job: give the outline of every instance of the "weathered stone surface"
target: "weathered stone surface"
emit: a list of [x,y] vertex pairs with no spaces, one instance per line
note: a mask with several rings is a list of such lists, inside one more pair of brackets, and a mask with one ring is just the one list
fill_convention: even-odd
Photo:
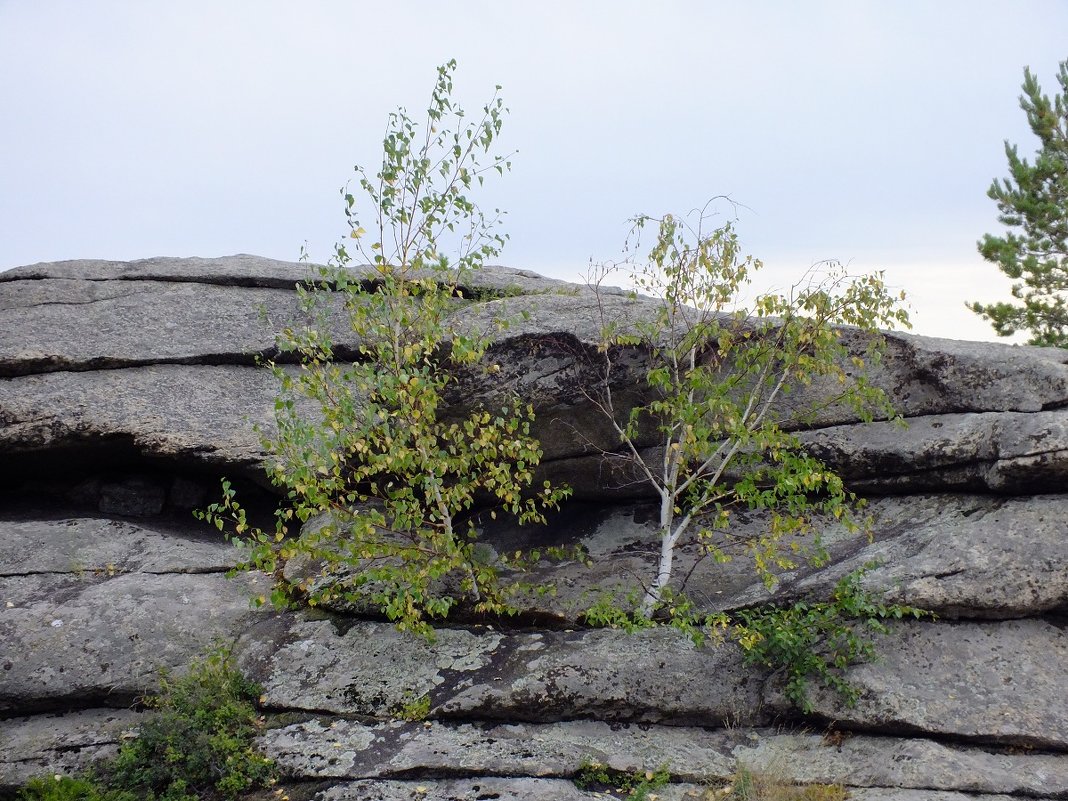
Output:
[[145,281],[194,282],[220,285],[277,288],[291,288],[299,281],[314,277],[313,267],[306,264],[281,261],[247,254],[215,258],[201,258],[157,257],[126,262],[89,259],[42,263],[20,267],[0,273],[0,282],[60,279],[94,281]]
[[[1068,605],[1068,495],[1042,495],[1024,498],[966,495],[925,495],[873,500],[868,508],[876,520],[874,529],[876,541],[818,571],[806,570],[785,577],[779,598],[825,598],[839,578],[873,561],[880,563],[863,580],[861,585],[893,602],[905,603],[935,612],[941,618],[1020,618],[1064,610]],[[733,599],[734,604],[756,603],[768,597],[763,587],[754,586]]]
[[[229,286],[292,289],[296,283],[319,279],[318,265],[299,262],[288,262],[247,254],[238,255],[210,258],[186,257],[157,257],[125,262],[102,260],[74,260],[42,263],[20,267],[0,273],[0,282],[53,279],[63,279],[95,281],[153,281],[186,282]],[[567,282],[545,277],[530,271],[495,265],[486,265],[476,276],[474,287],[516,293],[538,293],[576,286]],[[354,265],[351,269],[358,274],[371,275],[372,268],[366,265]]]
[[1048,753],[1002,752],[942,743],[922,738],[847,736],[837,739],[811,734],[777,734],[764,731],[740,734],[730,751],[737,765],[753,771],[782,776],[798,783],[848,784],[854,797],[865,797],[857,792],[860,788],[909,788],[921,791],[932,789],[973,793],[1021,795],[1031,797],[1063,797],[1068,794],[1068,755]]
[[92,762],[112,757],[117,751],[123,735],[138,725],[143,714],[131,710],[111,709],[93,709],[60,714],[49,714],[3,720],[0,724],[0,790],[17,788],[32,777],[46,775],[72,775],[87,769]]
[[[986,742],[1068,750],[1068,695],[1060,691],[1068,684],[1068,636],[1062,628],[1037,619],[991,623],[957,623],[917,622],[896,625],[892,634],[879,642],[880,661],[848,669],[846,678],[862,691],[856,707],[846,709],[836,695],[818,688],[812,694],[816,714],[847,727],[883,731],[924,733]],[[772,691],[768,702],[777,703]]]
[[[800,599],[826,600],[841,577],[875,563],[861,585],[892,602],[914,605],[945,618],[1005,619],[1039,615],[1068,608],[1068,495],[1009,498],[986,495],[925,495],[873,498],[863,513],[874,518],[871,544],[862,532],[851,533],[841,525],[821,524],[823,541],[831,556],[828,564],[815,568],[803,554],[813,545],[811,536],[793,539],[802,551],[794,557],[797,568],[779,572],[779,584],[770,591],[758,577],[743,544],[765,534],[771,524],[767,513],[736,511],[729,534],[735,547],[720,543],[736,557],[723,565],[702,559],[694,542],[679,545],[674,564],[676,583],[703,611],[727,611],[770,602],[782,603]],[[551,545],[584,548],[590,563],[545,561],[515,579],[553,587],[553,594],[519,596],[515,603],[525,614],[555,616],[561,624],[577,624],[583,612],[606,593],[624,602],[638,580],[653,576],[660,547],[656,534],[657,506],[645,502],[588,503],[569,502],[551,516],[546,526],[518,526],[508,520],[488,521],[480,541],[498,552]],[[327,581],[317,575],[318,566],[297,559],[286,565],[286,580],[320,585]],[[343,613],[362,609],[335,601],[333,608]]]
[[[269,424],[275,385],[268,376],[219,362],[250,362],[253,354],[270,352],[276,327],[297,315],[292,285],[313,275],[312,267],[243,256],[220,259],[151,259],[138,262],[72,262],[9,270],[0,288],[0,327],[16,333],[0,346],[0,375],[23,377],[0,383],[0,449],[14,454],[92,442],[107,450],[125,441],[146,457],[186,456],[254,471],[263,458],[250,425]],[[1068,477],[1064,412],[1039,412],[1068,403],[1068,366],[1061,350],[963,343],[892,334],[887,357],[873,378],[913,423],[905,434],[891,424],[830,426],[855,420],[853,413],[834,407],[817,418],[821,429],[806,436],[818,452],[862,489],[896,492],[938,488],[1026,492],[1040,486],[1053,489]],[[499,317],[513,319],[490,355],[503,365],[497,379],[463,382],[457,400],[485,404],[514,389],[540,409],[535,432],[545,449],[546,474],[569,479],[583,497],[646,496],[649,489],[617,475],[595,453],[618,444],[610,426],[588,397],[599,376],[594,344],[604,321],[630,326],[652,314],[656,303],[609,292],[599,304],[587,288],[493,267],[476,279],[473,294],[486,291],[520,295],[466,307],[463,321],[481,331]],[[640,348],[617,365],[617,400],[625,403],[644,370]],[[829,392],[818,385],[787,400],[802,405]],[[43,370],[90,370],[86,375],[29,376]],[[271,322],[262,321],[254,309],[266,307]],[[991,412],[975,419],[959,412]]]
[[154,523],[136,523],[102,517],[68,517],[49,519],[0,518],[0,576],[11,577],[46,574],[70,574],[77,577],[95,574],[143,573],[219,573],[233,567],[239,561],[240,552],[213,529],[201,526]]
[[333,712],[374,717],[390,717],[399,714],[406,705],[444,686],[444,693],[451,689],[450,678],[462,679],[489,665],[494,651],[504,636],[488,629],[477,633],[459,629],[443,629],[433,644],[413,635],[400,633],[388,623],[356,622],[342,634],[330,621],[288,617],[267,622],[247,633],[236,649],[243,667],[264,686],[265,703],[270,707]]
[[[272,430],[276,381],[267,371],[249,366],[155,366],[76,373],[62,372],[0,380],[0,452],[31,453],[90,445],[113,449],[123,444],[146,457],[172,459],[257,473],[265,457],[253,424]],[[893,492],[990,490],[1008,494],[1060,489],[1068,480],[1068,411],[1029,414],[944,415],[911,420],[905,430],[892,423],[838,426],[805,433],[803,439],[816,453],[860,489]],[[543,474],[574,484],[584,497],[635,496],[648,495],[649,489],[613,472],[613,466],[596,455],[583,456],[568,469],[564,457],[583,454],[591,445],[565,422],[565,409],[547,410],[536,432],[545,435],[548,450]]]
[[[579,625],[590,606],[608,596],[623,604],[630,604],[636,586],[654,577],[660,548],[656,527],[660,507],[647,502],[619,501],[613,504],[570,501],[549,515],[546,525],[519,525],[503,516],[495,521],[487,520],[480,532],[480,543],[497,553],[550,546],[582,549],[589,562],[573,560],[555,561],[545,559],[524,573],[504,574],[506,583],[513,579],[551,590],[547,595],[536,591],[519,594],[513,601],[517,609],[538,619],[555,619],[558,625]],[[725,611],[789,596],[786,590],[809,571],[800,569],[783,577],[791,583],[777,592],[768,590],[759,577],[744,544],[765,535],[771,522],[766,514],[736,510],[729,534],[720,544],[734,559],[720,565],[702,555],[696,542],[688,541],[678,546],[674,561],[675,589],[683,589],[701,611]],[[863,534],[849,532],[842,526],[828,525],[821,536],[834,557],[853,563],[853,555],[868,543]],[[317,588],[345,577],[343,570],[322,577],[319,564],[294,559],[286,566],[285,578],[294,583],[306,581]],[[798,536],[791,542],[800,549],[794,554],[788,543],[783,546],[799,565],[809,564],[813,536]],[[329,606],[339,612],[367,611],[367,607],[356,607],[334,600]],[[469,605],[462,600],[456,612],[461,615]],[[834,583],[824,582],[818,589],[825,590]]]
[[[257,289],[177,282],[36,280],[0,282],[0,329],[13,333],[0,341],[0,377],[63,370],[102,369],[158,363],[252,363],[255,354],[268,354],[274,347],[275,335],[282,325],[299,318],[296,294],[289,290]],[[255,312],[259,307],[268,313],[264,319]]]
[[251,593],[266,591],[266,578],[248,575],[230,581],[223,573],[237,562],[240,553],[208,528],[170,523],[137,525],[104,517],[57,517],[41,519],[15,515],[0,519],[0,689],[0,713],[78,707],[94,704],[123,706],[157,685],[160,669],[183,669],[192,659],[231,641],[259,615],[250,609]]
[[[1068,353],[1063,349],[958,341],[893,332],[886,335],[886,355],[868,372],[872,383],[886,392],[898,413],[906,417],[959,413],[1001,411],[1036,412],[1064,406],[1068,401]],[[529,297],[495,301],[467,312],[468,324],[475,330],[487,330],[493,320],[521,313],[507,329],[508,336],[572,342],[572,346],[597,344],[603,321],[631,331],[636,321],[650,319],[657,306],[647,298],[632,299],[617,290],[606,294],[600,303],[585,288],[576,288],[572,295],[561,292],[544,297]],[[838,394],[837,382],[815,382],[811,388],[781,399],[787,418],[793,411]],[[840,405],[834,405],[816,415],[816,425],[825,426],[857,421],[855,413]],[[845,331],[845,337],[855,352],[862,352],[868,342],[856,333]]]
[[811,452],[835,468],[859,491],[900,492],[989,490],[1004,493],[1032,493],[1038,491],[1059,491],[1068,484],[1068,410],[1029,413],[947,414],[908,419],[907,428],[891,422],[831,427],[804,433],[802,440]]
[[886,391],[899,413],[907,417],[960,412],[1011,411],[1034,412],[1061,406],[1068,402],[1068,350],[963,341],[920,336],[896,332],[887,335],[887,352],[880,366],[873,370],[873,382]]
[[[457,686],[446,698],[430,697],[443,716],[536,721],[585,717],[608,720],[716,725],[731,719],[741,725],[760,724],[773,712],[759,702],[763,673],[743,666],[740,651],[730,646],[697,648],[689,637],[670,629],[652,629],[627,635],[611,630],[513,635],[485,672],[474,681]],[[694,681],[701,676],[715,676],[714,682]]]
[[595,762],[629,774],[666,767],[673,782],[722,788],[742,769],[786,783],[846,784],[851,788],[911,788],[1058,797],[1068,794],[1068,754],[999,753],[979,748],[947,745],[930,740],[886,737],[846,736],[838,740],[814,734],[785,734],[767,730],[717,730],[672,726],[611,725],[593,721],[570,721],[551,724],[458,725],[436,722],[397,722],[369,725],[343,719],[324,719],[295,724],[267,732],[261,739],[262,747],[287,777],[303,779],[372,778],[461,775],[574,778],[584,763]]
[[[487,778],[413,781],[387,780],[364,780],[335,785],[315,795],[316,801],[409,801],[414,798],[430,801],[479,801],[490,798],[502,801],[587,801],[591,799],[611,797],[603,793],[580,791],[569,781],[564,780],[485,777]],[[1019,796],[956,793],[933,790],[906,790],[849,788],[849,798],[855,801],[1015,801]],[[674,784],[657,790],[655,794],[662,801],[712,801],[711,788],[686,784]],[[1035,801],[1054,801],[1044,797]]]
[[[581,791],[570,781],[549,779],[480,777],[473,779],[412,780],[363,780],[335,785],[316,794],[317,801],[409,801],[414,798],[429,801],[483,801],[488,798],[503,801],[587,801],[598,798],[605,798],[604,794]],[[664,787],[656,795],[663,801],[680,801],[688,791],[696,793],[696,788]]]
[[584,762],[598,762],[612,769],[632,773],[668,765],[673,778],[680,780],[727,778],[735,771],[727,749],[729,738],[723,733],[697,728],[629,725],[587,721],[569,721],[546,725],[485,725],[393,722],[367,726],[347,719],[308,721],[267,732],[262,739],[263,749],[287,776],[295,778],[375,778],[414,775],[458,774],[542,777],[575,777]]
[[[533,577],[557,584],[556,598],[529,603],[522,629],[442,628],[432,644],[356,616],[251,612],[248,594],[267,590],[265,577],[224,578],[238,554],[225,543],[166,520],[166,514],[208,503],[218,474],[259,479],[265,456],[252,424],[272,430],[275,381],[249,362],[272,347],[274,326],[261,322],[254,307],[265,304],[273,323],[296,312],[294,285],[315,278],[309,267],[239,255],[222,259],[153,259],[127,263],[84,261],[26,267],[0,275],[0,370],[0,536],[0,783],[23,781],[29,770],[66,769],[113,747],[123,716],[96,709],[60,717],[46,712],[123,705],[155,685],[159,667],[180,669],[206,649],[236,640],[242,667],[264,683],[268,712],[300,713],[300,722],[263,735],[293,775],[343,782],[321,792],[322,798],[590,798],[568,781],[584,755],[627,770],[668,763],[675,783],[657,793],[662,798],[697,798],[741,765],[776,770],[798,781],[846,781],[855,799],[1068,798],[1068,649],[1061,621],[1068,599],[1068,351],[945,341],[891,333],[885,360],[871,375],[911,425],[858,425],[853,412],[832,404],[820,412],[801,436],[857,489],[873,496],[874,542],[827,529],[832,561],[822,570],[800,564],[769,594],[744,560],[693,574],[687,589],[706,610],[825,596],[838,578],[875,557],[883,562],[863,582],[884,597],[936,610],[938,622],[904,622],[877,644],[882,661],[848,670],[863,695],[853,710],[827,691],[812,688],[817,721],[835,720],[844,740],[751,729],[798,716],[783,699],[778,677],[745,667],[735,645],[698,648],[674,631],[535,631],[538,621],[569,627],[597,591],[623,592],[650,569],[656,545],[647,491],[600,455],[617,444],[611,426],[588,396],[599,379],[596,343],[603,318],[626,327],[648,317],[655,304],[611,291],[599,305],[588,289],[505,268],[489,268],[456,299],[466,325],[494,332],[490,356],[502,369],[463,377],[449,400],[457,410],[515,391],[535,405],[545,458],[542,477],[570,481],[590,504],[572,503],[545,528],[494,526],[484,540],[499,551],[532,544],[583,544],[594,566],[542,564]],[[633,347],[616,367],[613,391],[623,407],[642,398],[645,352]],[[818,382],[783,401],[786,415],[838,390]],[[731,535],[745,541],[768,527],[760,514],[738,514]],[[430,725],[385,722],[427,700]],[[676,575],[686,575],[697,555],[683,547]],[[513,321],[505,331],[488,328],[496,317]],[[155,514],[152,523],[113,519]],[[846,330],[854,350],[865,344]]]
[[[276,333],[285,325],[306,320],[300,311],[295,286],[318,276],[313,266],[264,260],[261,265],[253,256],[214,260],[157,259],[126,264],[111,262],[68,262],[6,271],[0,285],[0,330],[12,332],[0,345],[0,376],[15,376],[59,370],[102,369],[160,363],[252,363],[254,356],[273,353]],[[473,292],[549,292],[569,285],[530,273],[492,267],[475,280]],[[336,344],[351,353],[356,345],[350,329],[340,321],[333,332]],[[355,273],[370,273],[370,268],[356,267]]]
[[264,579],[249,576],[233,581],[220,574],[153,574],[131,573],[108,576],[106,568],[102,574],[32,575],[0,578],[0,669],[0,714],[94,704],[122,706],[158,686],[160,669],[180,669],[214,648],[232,642],[257,616],[249,607],[250,594],[265,587]]
[[[252,425],[273,426],[273,404],[276,381],[267,371],[253,367],[157,365],[146,367],[77,373],[59,372],[0,380],[0,452],[19,454],[68,451],[82,446],[103,449],[128,448],[147,456],[176,460],[180,464],[197,463],[239,468],[261,465],[265,456]],[[55,459],[60,468],[64,458]]]
[[[717,724],[729,719],[744,725],[766,721],[770,713],[760,705],[762,673],[743,667],[740,653],[732,646],[697,648],[689,638],[671,629],[652,629],[629,635],[616,631],[502,633],[489,629],[439,629],[434,644],[382,624],[357,622],[342,634],[328,621],[288,621],[274,621],[248,633],[238,646],[241,664],[264,688],[268,706],[384,718],[398,715],[407,705],[428,695],[434,717],[469,719],[544,721],[582,717],[619,721]],[[695,676],[716,676],[715,682],[694,681]]]

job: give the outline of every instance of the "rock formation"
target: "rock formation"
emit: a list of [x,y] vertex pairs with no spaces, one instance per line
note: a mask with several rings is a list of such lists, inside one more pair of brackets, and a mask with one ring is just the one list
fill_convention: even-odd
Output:
[[[854,708],[830,691],[813,689],[813,714],[801,715],[784,697],[781,677],[746,665],[734,644],[697,646],[673,629],[634,633],[579,628],[573,615],[584,594],[650,562],[650,501],[639,486],[620,487],[589,443],[610,444],[610,434],[585,399],[583,350],[595,340],[594,299],[587,289],[520,271],[489,267],[479,278],[464,319],[477,327],[502,312],[526,313],[492,345],[502,382],[536,404],[547,474],[574,485],[577,494],[542,532],[500,526],[484,536],[502,546],[531,537],[581,542],[595,559],[593,569],[573,563],[545,569],[561,591],[514,624],[465,618],[440,630],[434,643],[401,634],[372,616],[337,610],[324,614],[253,611],[248,599],[268,586],[266,576],[225,576],[241,554],[189,513],[214,499],[221,475],[236,479],[252,505],[273,502],[262,472],[265,455],[253,426],[271,426],[275,381],[255,360],[273,354],[275,326],[298,315],[294,286],[312,277],[306,266],[240,255],[221,259],[153,259],[130,263],[83,261],[36,265],[0,273],[0,788],[14,788],[34,774],[70,771],[110,752],[141,716],[135,699],[156,686],[161,668],[179,670],[216,644],[232,646],[242,669],[264,686],[263,711],[272,722],[261,743],[283,770],[285,785],[328,799],[561,799],[593,797],[570,782],[584,758],[629,771],[667,766],[673,779],[660,798],[692,798],[744,767],[776,770],[800,782],[844,782],[857,800],[1068,798],[1068,351],[890,335],[887,356],[874,377],[909,424],[861,423],[844,410],[830,407],[801,436],[867,498],[876,523],[872,542],[828,530],[832,563],[785,573],[772,594],[740,563],[698,579],[691,590],[706,608],[729,610],[774,600],[821,597],[842,576],[873,558],[881,562],[864,583],[883,597],[936,611],[936,620],[901,622],[877,643],[881,659],[848,670],[861,695]],[[634,319],[649,307],[620,293],[607,299],[615,319]],[[397,720],[406,705],[426,697],[431,705],[426,721]],[[461,395],[468,404],[501,389],[474,381]],[[760,516],[748,515],[738,525],[760,528]]]

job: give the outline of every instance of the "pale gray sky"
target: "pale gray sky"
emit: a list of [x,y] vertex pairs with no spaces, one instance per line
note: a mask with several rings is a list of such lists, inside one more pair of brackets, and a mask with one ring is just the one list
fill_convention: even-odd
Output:
[[386,115],[397,106],[424,109],[438,63],[458,59],[457,96],[473,113],[499,84],[510,110],[501,144],[519,150],[512,173],[496,184],[486,202],[507,209],[504,263],[578,281],[590,260],[617,259],[632,215],[687,211],[722,193],[745,205],[738,228],[748,250],[767,263],[765,284],[787,286],[817,260],[839,259],[858,271],[879,269],[912,296],[916,332],[961,338],[994,339],[990,326],[962,307],[965,299],[992,300],[1007,295],[1007,281],[974,251],[977,238],[997,229],[995,204],[984,196],[992,178],[1005,174],[1004,138],[1032,152],[1034,143],[1018,105],[1023,66],[1030,65],[1051,93],[1057,62],[1068,58],[1068,2],[1053,0],[671,2],[568,0],[459,2],[241,1],[0,0],[0,268],[70,258],[133,259],[156,255],[213,256],[245,252],[295,261],[305,241],[313,258],[326,259],[345,229],[338,189],[351,178],[353,164],[377,165]]

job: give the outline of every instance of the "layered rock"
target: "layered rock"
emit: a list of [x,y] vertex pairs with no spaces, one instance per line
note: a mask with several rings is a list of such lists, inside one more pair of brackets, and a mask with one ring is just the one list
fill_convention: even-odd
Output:
[[[571,781],[587,759],[627,772],[667,766],[673,779],[660,798],[693,798],[726,783],[740,768],[781,773],[784,780],[846,784],[859,799],[1068,798],[1068,644],[1063,629],[1068,593],[1068,351],[959,342],[893,334],[871,381],[886,390],[906,422],[861,423],[846,409],[831,404],[799,436],[869,499],[871,540],[824,525],[832,562],[817,568],[800,559],[769,592],[742,558],[714,570],[695,569],[688,590],[702,609],[727,611],[773,601],[825,598],[841,576],[875,561],[862,583],[887,599],[936,611],[936,620],[900,622],[878,644],[879,660],[847,670],[861,697],[849,708],[838,695],[813,687],[813,713],[804,717],[784,697],[781,676],[747,664],[731,642],[697,645],[673,629],[626,633],[581,628],[581,609],[600,592],[623,592],[656,558],[648,490],[613,471],[597,450],[614,446],[611,430],[589,398],[602,314],[625,326],[649,314],[654,302],[616,293],[597,298],[586,289],[503,268],[487,269],[457,302],[465,324],[481,328],[504,315],[515,322],[495,336],[491,357],[502,366],[495,379],[469,375],[453,400],[470,406],[514,389],[536,406],[547,475],[574,484],[577,497],[541,531],[498,524],[483,531],[487,543],[501,550],[534,541],[582,545],[594,562],[539,565],[534,578],[557,586],[555,597],[531,599],[517,623],[467,617],[440,629],[433,644],[406,635],[354,608],[290,613],[251,610],[248,599],[267,593],[267,576],[225,576],[242,554],[188,513],[212,500],[222,474],[268,487],[262,471],[266,455],[255,427],[271,432],[276,381],[254,362],[273,353],[276,326],[302,317],[295,288],[318,278],[309,266],[243,256],[224,259],[153,259],[129,263],[84,261],[26,267],[0,274],[0,663],[0,787],[15,787],[34,774],[71,770],[112,752],[142,713],[131,708],[166,669],[179,670],[213,647],[230,647],[244,671],[263,685],[263,713],[275,723],[260,740],[290,783],[314,782],[321,798],[586,798]],[[625,353],[621,397],[641,397],[644,350]],[[735,532],[760,532],[767,518],[739,514]],[[249,484],[241,492],[266,510],[272,499]],[[694,568],[696,553],[682,549],[679,574]],[[428,710],[426,721],[397,721],[415,708]],[[832,390],[814,385],[797,408]],[[360,343],[342,339],[341,358]]]

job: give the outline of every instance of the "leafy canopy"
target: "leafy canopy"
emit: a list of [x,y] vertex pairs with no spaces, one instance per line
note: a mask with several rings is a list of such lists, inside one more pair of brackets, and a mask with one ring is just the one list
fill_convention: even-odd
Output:
[[1009,229],[1000,236],[986,234],[978,244],[979,252],[1014,281],[1011,292],[1017,303],[968,303],[969,308],[991,322],[998,336],[1010,336],[1022,329],[1030,332],[1029,344],[1068,347],[1068,60],[1060,64],[1057,78],[1062,92],[1052,98],[1043,94],[1037,78],[1026,68],[1020,105],[1039,144],[1033,163],[1019,156],[1017,146],[1005,141],[1005,148],[1009,169],[1009,177],[994,180],[987,195],[996,202],[999,213],[998,220]]
[[[534,411],[513,395],[502,397],[496,407],[446,411],[442,397],[461,371],[498,369],[485,361],[487,334],[463,331],[459,321],[472,275],[500,250],[506,238],[494,230],[500,213],[487,217],[470,197],[488,174],[504,174],[511,162],[493,152],[505,109],[496,94],[473,124],[451,100],[454,61],[442,66],[421,127],[401,109],[389,117],[380,168],[373,177],[357,166],[359,193],[343,191],[350,235],[321,273],[321,282],[300,290],[304,309],[315,324],[286,328],[278,338],[281,351],[298,356],[299,370],[271,363],[281,387],[276,406],[277,434],[262,439],[273,459],[269,478],[285,492],[288,506],[280,511],[274,533],[252,527],[229,486],[205,515],[221,528],[228,521],[252,552],[248,565],[279,576],[276,602],[298,597],[312,604],[340,601],[376,607],[401,628],[431,635],[429,619],[442,618],[463,599],[477,612],[512,613],[511,599],[527,585],[500,581],[502,570],[523,567],[528,555],[498,556],[476,547],[476,512],[511,514],[521,523],[542,522],[545,508],[556,506],[568,492],[548,483],[531,488],[543,452],[530,432]],[[355,362],[336,362],[338,318],[343,321],[343,336],[357,343]],[[320,569],[293,582],[286,578],[285,564],[296,557]],[[289,527],[315,520],[296,538]],[[357,268],[353,254],[368,262]]]

